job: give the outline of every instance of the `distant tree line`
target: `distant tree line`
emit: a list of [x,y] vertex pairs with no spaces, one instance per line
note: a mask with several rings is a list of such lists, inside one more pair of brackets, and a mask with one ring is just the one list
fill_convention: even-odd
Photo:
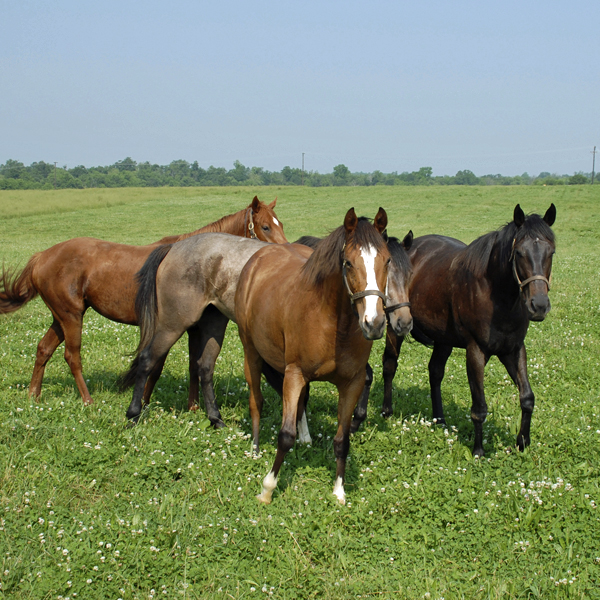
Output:
[[418,171],[384,173],[378,170],[370,173],[352,172],[343,163],[335,166],[332,173],[322,174],[286,166],[279,172],[266,170],[261,167],[247,167],[237,160],[232,169],[211,166],[206,169],[200,167],[197,161],[190,163],[184,160],[176,160],[167,165],[152,164],[148,162],[138,163],[128,157],[111,165],[94,167],[77,166],[70,168],[40,161],[27,166],[17,160],[8,160],[0,166],[0,190],[29,189],[132,187],[191,186],[238,186],[303,185],[313,187],[342,186],[409,185],[569,185],[591,183],[591,174],[560,175],[543,172],[536,177],[525,173],[519,176],[488,175],[478,176],[468,170],[459,171],[453,176],[433,176],[431,167],[422,167]]

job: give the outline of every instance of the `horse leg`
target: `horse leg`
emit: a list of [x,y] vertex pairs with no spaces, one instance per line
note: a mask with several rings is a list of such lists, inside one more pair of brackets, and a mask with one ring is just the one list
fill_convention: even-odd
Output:
[[520,430],[517,436],[517,447],[522,452],[530,443],[530,431],[531,419],[535,401],[534,394],[531,388],[527,372],[527,358],[525,346],[523,344],[518,350],[513,353],[499,357],[513,381],[518,386],[522,416]]
[[198,404],[198,379],[200,380],[207,416],[215,428],[221,428],[225,426],[221,416],[215,396],[213,377],[216,362],[222,347],[229,319],[214,307],[208,306],[196,326],[188,330],[190,354],[190,384],[188,402],[188,406],[190,410]]
[[260,385],[261,383],[261,373],[263,361],[251,342],[247,341],[243,341],[244,351],[244,369],[245,377],[249,387],[249,406],[252,423],[253,446],[255,454],[259,454],[259,434],[260,420],[263,403],[263,397]]
[[162,366],[170,349],[180,337],[176,332],[163,331],[157,333],[148,346],[141,350],[139,354],[139,360],[133,392],[132,400],[126,414],[127,419],[133,424],[137,423],[142,410],[142,401],[146,387],[147,380],[150,374],[158,365]]
[[304,393],[307,384],[300,369],[294,365],[287,365],[285,371],[283,387],[283,410],[282,425],[278,437],[277,452],[273,467],[263,480],[262,491],[256,498],[262,502],[267,504],[271,502],[273,491],[276,487],[278,474],[286,455],[295,443],[297,414],[299,409],[299,402]]
[[371,366],[367,362],[366,369],[365,384],[362,393],[354,411],[350,431],[352,433],[356,433],[362,423],[366,419],[368,402],[373,379],[373,371]]
[[33,397],[38,400],[41,393],[41,388],[46,366],[56,349],[64,340],[64,336],[62,328],[55,318],[52,324],[37,346],[36,358],[28,393],[29,397]]
[[467,373],[472,399],[471,416],[475,429],[473,456],[480,457],[484,456],[483,441],[483,424],[487,415],[487,405],[485,400],[484,387],[484,369],[489,359],[475,343],[467,347],[466,355],[467,369]]
[[396,374],[400,350],[405,336],[398,336],[391,327],[387,328],[386,342],[382,361],[383,365],[384,395],[384,399],[381,412],[384,417],[389,417],[393,415],[392,397],[393,385],[393,380]]
[[301,391],[298,403],[297,418],[297,439],[299,443],[306,444],[312,444],[312,439],[309,430],[307,421],[306,412],[309,394],[309,384]]
[[432,418],[435,423],[445,425],[445,421],[441,391],[441,384],[444,376],[446,363],[453,350],[453,347],[440,344],[434,344],[433,352],[428,365],[432,406]]
[[333,441],[334,443],[334,452],[336,459],[336,476],[333,493],[341,504],[345,504],[345,494],[344,485],[347,455],[349,451],[349,438],[352,416],[354,410],[364,386],[364,380],[361,376],[352,380],[345,386],[337,389],[339,393],[338,410],[338,429]]
[[93,402],[82,373],[81,346],[83,312],[77,315],[72,315],[67,319],[62,319],[61,326],[64,334],[65,346],[64,358],[69,366],[80,394],[85,405],[89,405]]
[[162,372],[167,357],[166,355],[158,360],[156,364],[151,371],[147,378],[144,389],[143,398],[143,405],[144,407],[148,406],[153,390]]

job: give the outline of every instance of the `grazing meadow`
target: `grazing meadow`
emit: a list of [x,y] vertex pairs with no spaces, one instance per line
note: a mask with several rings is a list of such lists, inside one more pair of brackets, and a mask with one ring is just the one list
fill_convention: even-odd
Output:
[[351,439],[344,506],[332,494],[335,466],[333,448],[337,400],[333,385],[313,384],[307,418],[314,443],[295,446],[286,459],[271,505],[260,505],[255,497],[274,458],[281,415],[281,400],[265,383],[260,456],[251,454],[250,423],[242,350],[235,325],[230,324],[215,374],[217,396],[227,428],[212,430],[203,410],[187,412],[187,342],[183,337],[171,351],[148,410],[137,427],[126,428],[125,414],[132,394],[117,391],[117,377],[127,368],[138,341],[138,328],[108,321],[90,309],[85,317],[82,347],[83,370],[95,404],[83,406],[60,347],[48,364],[39,403],[29,399],[27,392],[38,343],[53,319],[40,298],[0,321],[0,598],[47,600],[201,598],[343,599],[347,598],[472,599],[599,599],[600,595],[600,195],[600,186],[514,187],[383,187],[365,188],[181,188],[0,191],[0,257],[6,267],[23,267],[31,255],[69,238],[84,236],[141,245],[170,234],[187,232],[247,206],[255,194],[268,203],[278,196],[276,210],[290,242],[305,234],[322,236],[341,224],[348,208],[372,218],[380,205],[388,211],[390,235],[438,233],[469,241],[510,221],[517,202],[528,213],[544,213],[552,201],[557,206],[557,245],[550,296],[553,308],[543,323],[531,323],[527,339],[529,377],[536,397],[530,448],[521,453],[514,448],[521,415],[517,390],[496,357],[487,366],[485,384],[489,415],[484,427],[485,458],[472,458],[473,430],[464,351],[456,349],[448,361],[442,388],[447,427],[432,425],[427,366],[431,350],[416,343],[405,343],[394,383],[394,417],[381,418],[383,339],[374,344],[371,361],[375,374],[367,420]]

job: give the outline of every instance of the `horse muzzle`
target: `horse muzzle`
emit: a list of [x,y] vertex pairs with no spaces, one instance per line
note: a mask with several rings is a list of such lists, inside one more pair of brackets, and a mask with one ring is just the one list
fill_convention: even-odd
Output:
[[374,318],[368,318],[365,314],[360,320],[360,326],[364,337],[368,340],[376,340],[382,338],[386,330],[387,321],[384,313],[380,313]]
[[402,337],[407,335],[412,331],[413,325],[413,320],[410,308],[410,302],[404,302],[402,303],[386,307],[385,311],[388,316],[388,322],[395,334]]
[[548,313],[550,312],[551,306],[550,300],[547,294],[540,293],[534,295],[527,300],[527,307],[530,320],[535,321],[543,321]]

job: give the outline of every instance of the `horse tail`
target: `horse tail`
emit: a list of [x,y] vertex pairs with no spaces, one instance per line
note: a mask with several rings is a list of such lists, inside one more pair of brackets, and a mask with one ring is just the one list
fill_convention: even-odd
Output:
[[135,302],[135,310],[140,330],[140,340],[136,350],[134,359],[128,371],[118,378],[118,386],[122,392],[135,384],[141,351],[149,345],[155,333],[157,312],[157,301],[156,280],[158,268],[170,250],[173,244],[166,244],[157,247],[151,253],[141,269],[135,276],[138,287]]
[[0,276],[0,314],[12,313],[22,307],[38,295],[38,291],[34,285],[32,277],[34,269],[40,257],[40,253],[37,253],[32,256],[23,270],[19,274],[15,270],[2,268],[2,272]]

